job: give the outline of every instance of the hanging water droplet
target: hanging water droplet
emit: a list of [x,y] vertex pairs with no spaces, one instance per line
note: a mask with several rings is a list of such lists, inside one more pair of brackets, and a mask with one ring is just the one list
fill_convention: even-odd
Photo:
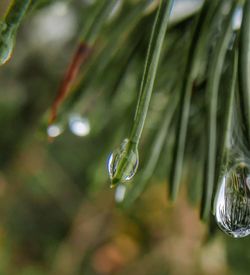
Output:
[[3,22],[0,22],[0,65],[1,65],[7,62],[10,58],[14,47],[15,41],[15,31],[12,31],[7,29],[7,25]]
[[243,162],[239,162],[238,164],[234,166],[227,170],[222,178],[220,185],[218,189],[217,194],[215,201],[215,212],[216,220],[218,224],[222,231],[233,237],[238,238],[244,237],[250,234],[250,166]]
[[81,115],[71,115],[69,119],[69,126],[72,133],[76,135],[81,137],[86,136],[90,133],[90,124],[88,119],[80,116]]
[[115,194],[115,200],[117,203],[121,203],[124,199],[126,191],[126,186],[123,184],[119,184],[116,189]]
[[47,133],[50,138],[54,138],[58,136],[63,132],[63,128],[60,125],[56,124],[51,124],[53,125],[49,125],[47,129]]
[[130,180],[134,176],[136,172],[138,167],[139,159],[137,147],[137,145],[129,140],[130,139],[125,139],[122,143],[120,147],[113,152],[109,157],[108,162],[108,170],[111,181],[111,187],[114,187],[118,182],[123,183],[124,183]]
[[242,21],[243,11],[242,6],[238,6],[235,11],[233,17],[232,22],[233,20],[233,30],[239,30],[241,26]]

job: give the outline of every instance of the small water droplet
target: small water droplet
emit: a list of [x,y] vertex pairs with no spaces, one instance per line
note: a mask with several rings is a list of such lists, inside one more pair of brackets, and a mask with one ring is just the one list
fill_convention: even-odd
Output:
[[63,130],[61,126],[56,124],[51,124],[53,125],[49,125],[47,129],[47,133],[49,137],[54,138],[60,135],[63,131]]
[[132,142],[128,139],[125,139],[122,143],[120,147],[115,150],[109,157],[108,162],[108,170],[111,181],[111,187],[113,187],[119,183],[124,183],[132,179],[136,172],[138,167],[139,161],[137,146]]
[[5,41],[0,41],[0,65],[2,65],[8,61],[11,57],[14,45],[14,41],[10,41],[11,43],[6,44]]
[[10,58],[12,54],[15,42],[15,37],[14,33],[10,32],[2,32],[2,34],[0,30],[0,65],[1,65],[7,62]]
[[222,231],[233,237],[238,238],[244,237],[250,234],[250,186],[249,182],[250,178],[250,166],[243,162],[240,162],[227,170],[221,180],[220,185],[218,189],[215,201],[215,214],[217,223]]
[[241,26],[242,21],[243,11],[242,6],[238,6],[235,11],[233,17],[233,30],[239,30]]
[[118,203],[122,202],[124,199],[126,191],[126,186],[123,184],[119,184],[116,189],[115,194],[115,201]]
[[81,137],[86,136],[90,133],[90,124],[88,119],[80,116],[81,115],[72,115],[69,120],[69,126],[72,133],[76,135]]

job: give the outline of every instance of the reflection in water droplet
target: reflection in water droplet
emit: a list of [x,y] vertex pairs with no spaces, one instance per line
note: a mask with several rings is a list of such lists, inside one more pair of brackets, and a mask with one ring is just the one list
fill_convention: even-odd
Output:
[[215,203],[215,212],[216,220],[218,224],[222,231],[233,237],[237,238],[244,237],[250,234],[250,192],[249,185],[250,171],[250,167],[246,164],[241,162],[229,169],[224,175],[221,181],[216,198]]
[[128,139],[125,139],[122,143],[120,147],[113,152],[110,156],[108,160],[108,170],[111,181],[111,187],[114,187],[118,182],[123,183],[124,183],[130,180],[135,174],[137,170],[139,162],[139,158],[138,153],[137,146]]
[[116,189],[115,194],[115,201],[118,203],[122,202],[124,199],[126,191],[126,186],[123,184],[119,184]]
[[89,120],[78,115],[74,115],[70,117],[69,122],[69,126],[72,133],[78,136],[87,136],[90,132],[90,127]]
[[47,131],[48,136],[53,138],[59,136],[63,131],[62,127],[56,124],[51,124],[53,125],[48,126]]

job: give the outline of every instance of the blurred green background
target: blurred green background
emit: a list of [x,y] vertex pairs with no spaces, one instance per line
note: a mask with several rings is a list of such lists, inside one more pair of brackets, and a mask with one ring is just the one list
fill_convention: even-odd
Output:
[[[130,125],[134,113],[135,101],[143,68],[148,40],[155,11],[147,12],[141,26],[142,36],[133,56],[129,56],[127,49],[136,45],[136,39],[134,34],[127,33],[128,28],[121,30],[116,42],[112,42],[116,27],[123,18],[114,14],[96,42],[96,60],[89,75],[84,68],[83,73],[76,88],[82,90],[80,99],[75,100],[67,112],[62,109],[61,113],[63,124],[57,125],[62,133],[51,142],[47,139],[46,125],[48,117],[48,111],[54,98],[60,81],[75,48],[78,37],[86,20],[91,17],[92,1],[77,0],[68,1],[34,1],[18,33],[16,46],[11,60],[0,68],[0,240],[0,275],[35,275],[50,274],[71,275],[78,274],[181,275],[220,275],[227,274],[238,275],[249,274],[250,266],[250,239],[234,240],[220,232],[213,225],[209,226],[199,221],[198,204],[190,204],[184,186],[176,204],[167,201],[165,180],[161,180],[166,168],[159,163],[156,173],[145,192],[129,209],[124,209],[115,203],[116,191],[110,189],[106,167],[107,156],[121,141]],[[161,65],[157,82],[158,88],[151,105],[141,148],[141,170],[145,162],[145,155],[162,114],[163,106],[169,97],[163,90],[172,85],[171,80],[177,73]],[[172,23],[169,37],[175,47],[184,47],[190,38],[189,27],[190,18],[183,23]],[[171,21],[196,10],[201,1],[178,1],[179,9]],[[102,50],[114,43],[114,54],[106,67]],[[182,69],[181,57],[170,56],[170,60]],[[9,1],[1,0],[0,11],[3,16]],[[77,116],[81,128],[75,131],[72,122]],[[119,68],[127,64],[125,76],[120,77]],[[183,33],[181,41],[175,38],[178,32]],[[165,149],[164,155],[172,153]]]

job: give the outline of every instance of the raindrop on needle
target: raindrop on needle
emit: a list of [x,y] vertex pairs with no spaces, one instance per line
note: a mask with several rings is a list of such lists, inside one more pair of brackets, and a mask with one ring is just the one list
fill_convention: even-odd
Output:
[[90,133],[90,124],[88,119],[80,116],[81,115],[72,115],[69,120],[69,126],[72,133],[76,135],[81,137],[86,136]]
[[118,148],[109,156],[108,163],[108,170],[111,182],[111,187],[115,186],[119,183],[124,183],[132,179],[136,172],[138,167],[139,161],[139,159],[137,145],[132,142],[128,139],[125,139],[122,143],[119,148]]
[[250,170],[250,166],[243,162],[238,163],[226,171],[221,180],[220,185],[218,189],[217,194],[215,201],[215,214],[217,223],[221,230],[231,236],[235,238],[239,238],[244,237],[250,234]]
[[63,131],[62,127],[61,126],[56,124],[51,124],[53,125],[49,125],[47,129],[47,133],[50,138],[54,138],[60,135]]

